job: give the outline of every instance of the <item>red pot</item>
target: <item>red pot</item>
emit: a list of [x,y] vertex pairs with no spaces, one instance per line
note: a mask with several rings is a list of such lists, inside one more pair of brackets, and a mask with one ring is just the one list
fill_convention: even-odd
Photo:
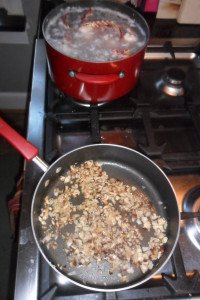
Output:
[[90,6],[100,6],[124,13],[138,22],[143,29],[146,35],[145,45],[137,52],[127,58],[119,60],[103,62],[86,61],[73,58],[61,53],[46,41],[47,55],[50,74],[58,89],[64,93],[80,101],[84,101],[86,103],[106,102],[117,99],[126,94],[135,87],[139,74],[149,36],[149,29],[147,23],[140,14],[130,7],[120,4],[108,1],[93,1],[95,0],[78,1],[74,0],[63,4],[50,12],[45,19],[43,25],[43,33],[45,40],[45,29],[50,19],[56,15],[60,8],[65,8],[69,6],[87,7]]

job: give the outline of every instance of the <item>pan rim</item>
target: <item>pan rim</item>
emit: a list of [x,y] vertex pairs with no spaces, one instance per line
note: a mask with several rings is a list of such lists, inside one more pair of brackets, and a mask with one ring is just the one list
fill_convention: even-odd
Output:
[[[171,183],[166,175],[162,169],[154,162],[149,158],[143,154],[135,150],[121,145],[115,144],[107,144],[92,144],[76,148],[70,151],[59,157],[56,161],[51,164],[47,170],[42,176],[39,181],[37,185],[32,198],[31,209],[31,226],[35,242],[39,250],[43,257],[49,265],[55,271],[60,275],[64,276],[68,280],[74,284],[82,288],[89,290],[101,292],[116,292],[134,288],[141,285],[149,280],[159,272],[166,264],[170,259],[177,245],[180,233],[180,222],[181,218],[176,195],[175,191]],[[139,156],[146,160],[156,168],[162,175],[167,181],[170,188],[174,196],[174,199],[176,203],[178,220],[177,221],[178,226],[177,227],[176,237],[174,241],[173,240],[173,245],[167,257],[155,271],[146,275],[144,279],[138,279],[136,283],[131,284],[129,283],[123,284],[118,288],[110,288],[106,285],[105,288],[101,288],[84,284],[72,279],[64,274],[53,265],[49,260],[41,247],[39,242],[35,231],[33,219],[34,209],[34,200],[38,189],[43,179],[50,169],[66,156],[71,154],[74,152],[80,151],[81,149],[85,149],[95,147],[102,147],[104,146],[113,148],[121,148],[127,151],[127,150],[134,153]]]

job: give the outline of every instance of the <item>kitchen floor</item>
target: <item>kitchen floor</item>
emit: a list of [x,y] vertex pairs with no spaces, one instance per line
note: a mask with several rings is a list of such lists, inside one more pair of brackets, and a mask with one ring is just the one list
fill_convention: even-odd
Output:
[[[22,157],[18,154],[16,150],[0,137],[0,199],[1,203],[0,216],[0,268],[0,300],[13,299],[14,284],[15,278],[15,269],[17,248],[16,237],[14,234],[14,226],[15,222],[13,218],[9,212],[8,205],[10,199],[16,198],[16,192],[18,191],[16,186],[18,181],[22,175],[23,169],[23,161]],[[1,112],[1,116],[5,118],[11,125],[21,133],[24,134],[25,130],[25,120],[23,112]],[[16,233],[17,236],[17,230]]]

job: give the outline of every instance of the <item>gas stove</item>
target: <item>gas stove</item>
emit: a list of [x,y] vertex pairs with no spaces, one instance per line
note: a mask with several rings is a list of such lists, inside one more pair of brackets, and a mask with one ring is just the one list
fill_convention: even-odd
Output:
[[[137,87],[130,93],[122,98],[106,104],[98,105],[93,104],[84,106],[73,99],[61,93],[50,79],[47,71],[44,39],[37,39],[35,49],[31,96],[28,118],[27,138],[39,148],[40,155],[50,164],[66,152],[84,145],[95,143],[108,143],[119,144],[139,151],[154,161],[168,176],[175,190],[182,218],[179,242],[170,260],[159,273],[146,283],[134,289],[112,293],[91,292],[76,286],[54,271],[40,255],[32,235],[30,219],[30,209],[33,193],[37,183],[42,174],[39,168],[28,161],[25,165],[25,179],[20,221],[15,294],[15,299],[138,299],[155,299],[196,298],[200,297],[200,286],[198,262],[200,258],[200,224],[198,216],[195,217],[194,213],[199,211],[200,181],[200,92],[199,87],[200,77],[198,53],[192,52],[184,53],[174,52],[179,58],[168,57],[169,53],[162,52],[163,48],[156,52],[148,48]],[[183,212],[191,213],[186,215],[186,220]]]
[[200,299],[200,268],[198,264],[200,257],[200,218],[194,214],[200,210],[200,83],[200,63],[198,47],[194,48],[173,47],[168,43],[158,47],[148,46],[137,86],[128,94],[121,98],[108,103],[84,105],[59,91],[51,80],[47,70],[45,44],[43,38],[37,38],[35,46],[31,94],[28,116],[27,139],[39,148],[39,155],[50,164],[63,154],[78,147],[94,143],[110,143],[122,145],[136,150],[144,154],[155,162],[167,175],[175,190],[182,219],[180,225],[181,229],[178,244],[171,258],[161,271],[149,281],[136,288],[118,292],[106,293],[90,291],[76,286],[54,271],[41,256],[34,240],[31,228],[30,208],[34,190],[42,174],[41,170],[31,162],[25,162],[23,197],[22,195],[15,290],[15,299],[74,299],[188,299]]

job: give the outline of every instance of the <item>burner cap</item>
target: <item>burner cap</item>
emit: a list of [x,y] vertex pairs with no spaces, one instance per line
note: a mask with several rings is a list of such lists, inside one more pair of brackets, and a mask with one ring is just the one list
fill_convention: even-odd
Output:
[[167,71],[167,80],[168,80],[170,84],[178,85],[183,83],[183,81],[185,78],[185,74],[182,69],[176,68],[172,68]]
[[163,91],[168,95],[171,96],[182,96],[184,93],[184,87],[183,83],[185,78],[185,74],[184,71],[178,68],[170,68],[167,72],[164,79]]

